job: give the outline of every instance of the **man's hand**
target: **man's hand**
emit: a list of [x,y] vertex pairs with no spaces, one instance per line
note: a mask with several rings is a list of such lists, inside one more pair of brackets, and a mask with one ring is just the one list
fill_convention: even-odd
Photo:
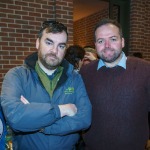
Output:
[[24,97],[21,95],[20,100],[25,104],[29,104],[28,100]]
[[84,59],[87,59],[91,61],[98,59],[97,58],[96,54],[91,52],[86,52],[85,57],[84,55]]
[[60,109],[61,117],[68,116],[74,116],[77,112],[77,107],[73,104],[66,104],[62,105],[58,105],[59,109]]

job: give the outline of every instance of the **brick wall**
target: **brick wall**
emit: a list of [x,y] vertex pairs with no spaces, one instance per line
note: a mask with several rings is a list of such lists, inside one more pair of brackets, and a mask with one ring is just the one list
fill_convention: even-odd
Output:
[[11,68],[15,66],[22,65],[23,63],[23,59],[28,55],[34,51],[36,51],[35,46],[35,41],[42,22],[45,20],[54,19],[60,21],[66,25],[67,25],[69,33],[69,44],[73,43],[73,0],[0,0],[0,91],[1,89],[1,84],[4,76],[7,71]]
[[[146,60],[150,61],[150,0],[131,0],[130,20],[130,30],[129,49],[129,55],[131,55],[135,52],[140,52],[143,54],[143,58]],[[84,46],[89,45],[94,46],[93,41],[93,30],[96,23],[102,18],[108,18],[108,10],[103,10],[103,11],[89,16],[81,19],[75,22],[74,23],[74,44],[78,44],[84,47]]]
[[102,18],[108,18],[108,8],[107,10],[103,10],[99,12],[93,14],[89,16],[82,19],[78,20],[75,22],[74,23],[74,27],[73,25],[74,30],[73,34],[74,38],[74,44],[77,44],[83,47],[86,46],[90,46],[94,47],[94,30],[93,32],[96,23]]
[[149,60],[150,62],[150,1],[148,0],[131,0],[131,5],[130,28],[130,51],[129,51],[131,55],[135,52],[141,52],[143,55],[144,59]]

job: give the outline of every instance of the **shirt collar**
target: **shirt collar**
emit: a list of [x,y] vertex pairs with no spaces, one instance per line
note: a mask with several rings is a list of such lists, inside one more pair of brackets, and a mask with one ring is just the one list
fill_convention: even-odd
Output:
[[[127,58],[125,54],[124,53],[123,51],[122,53],[122,57],[118,64],[116,65],[121,67],[125,69],[126,69],[126,62]],[[106,66],[107,67],[104,62],[104,61],[100,59],[98,63],[98,65],[97,70],[104,66]]]

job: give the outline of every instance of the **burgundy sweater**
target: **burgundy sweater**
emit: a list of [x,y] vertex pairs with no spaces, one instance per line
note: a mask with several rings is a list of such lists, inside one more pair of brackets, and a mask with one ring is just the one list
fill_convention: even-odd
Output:
[[92,123],[91,127],[83,136],[86,145],[88,150],[143,150],[147,142],[148,138],[149,131],[148,126],[148,111],[150,111],[150,63],[145,61],[141,59],[128,57],[127,62],[127,68],[125,69],[119,66],[112,68],[106,68],[105,66],[97,70],[98,62],[99,61],[95,61],[86,66],[82,68],[80,72],[82,76],[86,86],[89,97],[91,101],[93,110],[92,115]]

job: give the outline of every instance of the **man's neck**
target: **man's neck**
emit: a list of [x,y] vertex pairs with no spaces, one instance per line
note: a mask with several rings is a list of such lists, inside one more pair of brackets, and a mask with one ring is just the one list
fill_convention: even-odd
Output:
[[38,60],[38,63],[41,69],[48,75],[52,75],[56,69],[52,70],[50,70],[44,67],[42,63]]

